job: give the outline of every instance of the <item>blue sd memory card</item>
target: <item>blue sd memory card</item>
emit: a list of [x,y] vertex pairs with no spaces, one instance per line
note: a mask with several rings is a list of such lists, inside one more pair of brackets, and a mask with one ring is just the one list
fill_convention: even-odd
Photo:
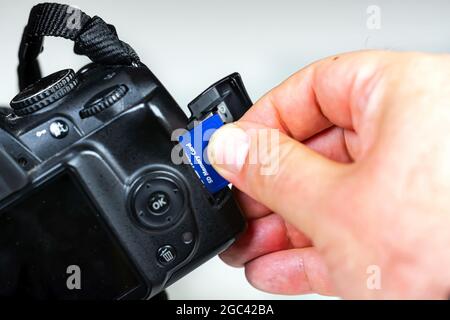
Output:
[[219,175],[214,169],[207,158],[206,148],[213,133],[218,129],[224,125],[224,123],[218,114],[214,114],[185,134],[179,137],[179,141],[183,148],[184,152],[190,161],[193,168],[209,192],[215,193],[223,189],[228,186],[229,182]]

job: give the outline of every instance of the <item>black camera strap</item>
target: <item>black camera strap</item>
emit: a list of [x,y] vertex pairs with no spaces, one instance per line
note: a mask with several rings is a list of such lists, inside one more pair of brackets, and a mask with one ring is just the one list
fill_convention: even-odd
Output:
[[27,26],[25,28],[19,50],[19,65],[18,69],[19,85],[21,90],[38,80],[42,77],[39,65],[38,58],[43,49],[43,38],[46,36],[61,37],[74,41],[74,52],[80,55],[84,55],[88,57],[95,63],[107,65],[140,65],[140,59],[133,49],[126,43],[120,40],[114,27],[107,23],[97,16],[91,17],[78,9],[67,5],[52,3],[41,3],[32,8]]

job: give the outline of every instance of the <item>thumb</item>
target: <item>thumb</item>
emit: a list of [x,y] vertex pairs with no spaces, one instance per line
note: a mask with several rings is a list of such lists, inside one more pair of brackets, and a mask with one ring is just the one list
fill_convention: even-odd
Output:
[[208,148],[208,157],[215,169],[225,178],[237,188],[282,216],[289,222],[310,236],[313,232],[314,222],[325,212],[331,209],[335,191],[342,186],[344,176],[348,169],[346,165],[329,160],[297,141],[283,134],[279,130],[263,127],[258,124],[240,121],[234,124],[227,125],[218,130],[211,138]]

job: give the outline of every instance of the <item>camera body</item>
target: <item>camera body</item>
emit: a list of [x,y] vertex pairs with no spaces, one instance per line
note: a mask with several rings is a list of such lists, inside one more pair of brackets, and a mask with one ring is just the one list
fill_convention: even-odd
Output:
[[38,299],[142,299],[151,298],[175,281],[229,246],[245,228],[245,221],[228,188],[214,194],[208,192],[189,163],[175,164],[171,157],[181,149],[171,134],[177,129],[190,127],[193,120],[215,111],[219,103],[226,106],[233,119],[238,119],[251,104],[239,76],[234,74],[212,86],[191,104],[195,117],[189,120],[168,92],[145,65],[125,66],[111,66],[91,64],[77,72],[64,70],[39,80],[21,92],[11,103],[12,109],[2,109],[0,119],[0,168],[0,297],[20,297]]

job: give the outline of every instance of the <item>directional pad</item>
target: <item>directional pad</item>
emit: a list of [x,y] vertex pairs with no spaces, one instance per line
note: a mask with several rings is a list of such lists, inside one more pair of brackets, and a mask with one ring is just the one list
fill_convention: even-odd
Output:
[[132,211],[138,222],[145,227],[155,229],[170,227],[176,223],[182,215],[184,211],[184,194],[173,178],[169,176],[164,176],[157,174],[151,174],[140,180],[133,189],[131,204]]

